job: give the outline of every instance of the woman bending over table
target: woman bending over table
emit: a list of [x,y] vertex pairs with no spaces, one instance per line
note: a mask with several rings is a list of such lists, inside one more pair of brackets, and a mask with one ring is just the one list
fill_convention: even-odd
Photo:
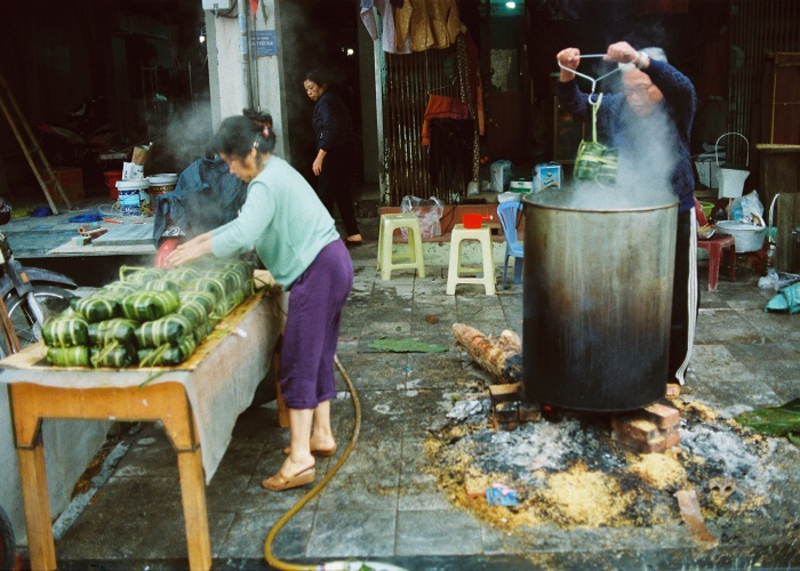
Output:
[[291,442],[285,461],[277,473],[261,483],[267,490],[280,491],[312,483],[315,477],[315,456],[332,456],[337,446],[330,423],[330,400],[335,397],[334,359],[337,345],[341,313],[353,284],[353,269],[348,251],[336,230],[334,220],[302,175],[281,158],[272,154],[276,140],[270,116],[246,111],[246,115],[225,118],[212,140],[212,148],[230,166],[230,172],[248,184],[246,200],[237,218],[226,224],[178,246],[167,259],[168,265],[177,265],[211,254],[217,257],[233,257],[254,250],[284,290],[290,291],[288,312],[281,350],[279,381],[289,411]]

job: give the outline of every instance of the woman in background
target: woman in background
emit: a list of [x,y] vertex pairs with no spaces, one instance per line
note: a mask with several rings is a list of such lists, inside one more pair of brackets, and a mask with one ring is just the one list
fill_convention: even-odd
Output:
[[334,204],[338,208],[347,236],[344,243],[349,247],[361,245],[362,239],[356,220],[352,197],[350,193],[354,172],[354,138],[351,117],[343,100],[328,90],[329,82],[319,70],[312,70],[306,74],[303,85],[307,95],[315,104],[312,117],[312,125],[315,132],[317,153],[312,165],[313,173],[319,177],[319,197],[332,217],[334,215]]
[[312,483],[315,477],[315,456],[331,456],[337,449],[330,422],[330,400],[335,397],[334,359],[337,345],[341,313],[353,283],[352,262],[329,214],[303,176],[281,158],[272,154],[276,139],[270,115],[246,115],[225,118],[212,141],[212,148],[229,166],[231,173],[248,184],[246,199],[237,218],[228,223],[178,246],[166,259],[170,267],[211,254],[217,257],[231,257],[255,250],[260,259],[284,290],[291,289],[287,318],[282,340],[279,382],[289,411],[291,440],[286,459],[278,472],[262,482],[262,486],[275,492]]

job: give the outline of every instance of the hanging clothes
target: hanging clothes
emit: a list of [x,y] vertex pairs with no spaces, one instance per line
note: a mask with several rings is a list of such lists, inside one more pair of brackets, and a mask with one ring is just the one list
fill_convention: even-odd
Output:
[[468,104],[463,102],[456,98],[442,95],[430,94],[423,120],[422,133],[422,146],[430,146],[430,136],[431,122],[436,119],[442,119],[446,118],[457,119],[468,119],[470,115]]
[[[361,0],[360,15],[363,23],[373,41],[381,38],[383,50],[388,53],[399,54],[412,54],[410,46],[410,38],[407,38],[398,45],[395,40],[396,38],[396,30],[394,14],[395,9],[392,5],[392,0]],[[379,32],[373,8],[377,9],[382,21],[382,31]],[[410,3],[406,0],[404,6]]]
[[439,196],[447,197],[450,192],[463,193],[472,176],[473,140],[475,127],[473,119],[462,119],[440,118],[430,120],[429,173],[433,184],[438,190]]
[[458,36],[461,32],[461,25],[456,0],[406,0],[401,8],[395,8],[396,45],[402,45],[410,39],[410,47],[412,51],[417,52],[433,48],[445,48],[455,43]]

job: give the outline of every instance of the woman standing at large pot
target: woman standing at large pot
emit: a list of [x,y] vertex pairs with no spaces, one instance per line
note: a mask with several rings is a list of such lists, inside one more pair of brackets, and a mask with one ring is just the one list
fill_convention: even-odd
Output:
[[312,169],[315,175],[319,177],[319,196],[332,217],[334,213],[334,205],[338,207],[347,236],[344,243],[349,247],[361,244],[362,239],[356,219],[352,198],[350,193],[354,172],[354,136],[350,114],[343,100],[334,93],[329,91],[329,81],[319,69],[307,72],[303,85],[308,97],[316,103],[313,111],[312,124],[316,137],[317,154],[313,162]]
[[[661,48],[646,48],[639,51],[626,42],[616,42],[608,47],[604,59],[619,64],[623,75],[623,93],[604,95],[597,111],[597,128],[604,141],[619,150],[621,165],[624,158],[633,162],[637,170],[654,180],[661,179],[650,151],[656,144],[667,146],[663,162],[670,171],[662,173],[678,199],[678,210],[668,371],[667,382],[684,384],[693,342],[698,302],[694,205],[694,173],[690,158],[690,134],[696,108],[696,93],[691,81],[682,73],[670,64]],[[566,48],[556,55],[561,68],[558,89],[559,106],[565,111],[592,123],[592,107],[588,94],[579,91],[573,71],[580,65],[581,55],[577,48]]]
[[275,492],[308,484],[314,480],[315,456],[332,456],[337,447],[330,424],[330,400],[336,396],[334,366],[341,313],[353,283],[352,262],[332,219],[305,178],[284,160],[272,154],[276,138],[271,128],[272,117],[249,114],[225,118],[211,142],[213,149],[229,166],[231,173],[248,184],[246,199],[236,219],[177,247],[167,258],[168,265],[177,265],[208,255],[228,257],[254,251],[284,290],[291,290],[281,349],[281,359],[278,377],[289,412],[291,439],[288,455],[279,471],[262,482],[263,487]]

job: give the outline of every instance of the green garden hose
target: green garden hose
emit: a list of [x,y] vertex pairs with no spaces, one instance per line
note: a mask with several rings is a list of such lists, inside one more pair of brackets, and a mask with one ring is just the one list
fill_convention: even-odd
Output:
[[268,534],[264,544],[264,556],[269,565],[277,569],[291,571],[351,570],[359,570],[365,567],[376,570],[401,570],[401,568],[383,563],[350,560],[329,562],[316,565],[310,564],[302,565],[290,563],[276,558],[272,552],[272,544],[277,534],[288,521],[327,485],[347,459],[355,446],[360,433],[361,417],[360,401],[352,381],[336,355],[334,361],[339,371],[347,384],[352,396],[355,420],[353,432],[350,442],[339,460],[319,482],[277,521]]

